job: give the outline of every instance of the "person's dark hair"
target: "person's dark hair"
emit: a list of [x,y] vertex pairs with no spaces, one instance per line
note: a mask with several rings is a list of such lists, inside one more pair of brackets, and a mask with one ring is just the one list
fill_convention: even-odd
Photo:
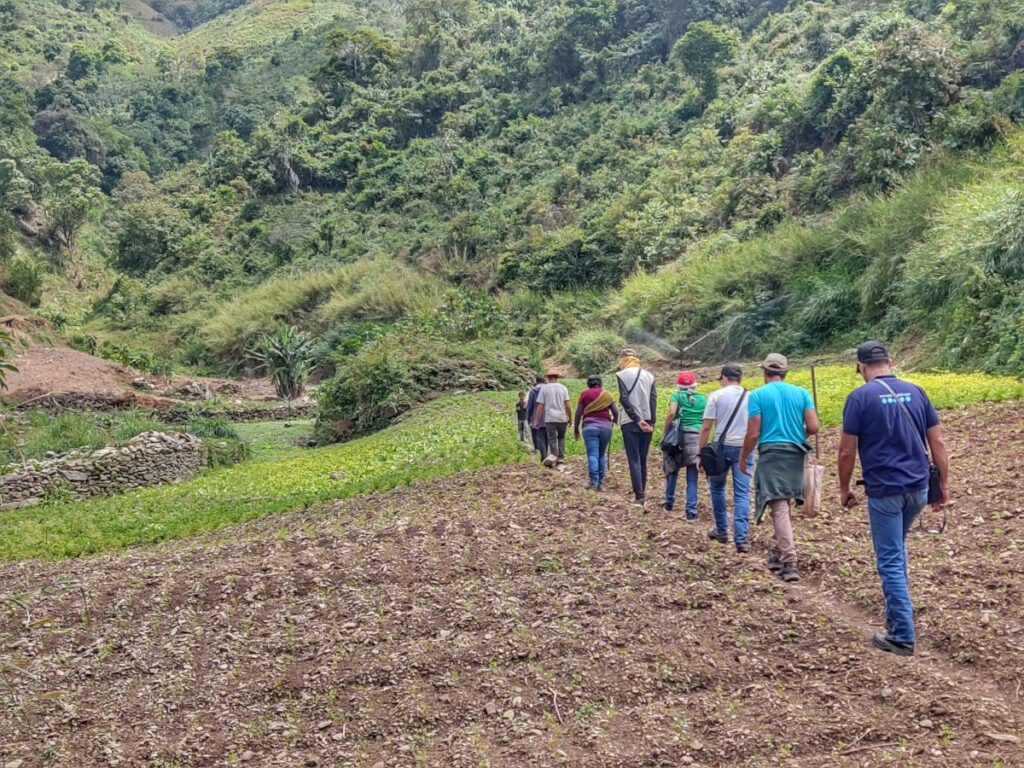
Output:
[[546,383],[546,379],[543,375],[539,374],[536,377],[536,383],[539,384],[544,384]]
[[742,381],[743,371],[740,365],[733,363],[728,363],[723,365],[721,371],[721,377],[738,383]]
[[602,386],[602,379],[598,376],[592,376],[587,379],[587,384],[588,388],[597,388]]
[[526,393],[523,391],[519,391],[518,394],[520,396],[524,396]]

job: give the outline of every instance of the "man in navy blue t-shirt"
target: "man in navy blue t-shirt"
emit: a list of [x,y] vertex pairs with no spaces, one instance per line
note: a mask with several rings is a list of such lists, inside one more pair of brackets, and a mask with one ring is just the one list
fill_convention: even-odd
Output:
[[948,461],[937,413],[923,390],[915,384],[897,379],[891,372],[891,361],[885,348],[879,341],[867,341],[858,348],[858,370],[866,383],[848,395],[844,409],[838,465],[842,505],[849,509],[859,502],[850,485],[858,451],[860,456],[877,567],[886,601],[887,633],[874,635],[872,642],[876,648],[903,656],[913,655],[915,640],[912,605],[907,584],[906,535],[916,517],[927,502],[930,466],[926,443],[940,472],[942,499],[932,507],[940,511],[948,501]]

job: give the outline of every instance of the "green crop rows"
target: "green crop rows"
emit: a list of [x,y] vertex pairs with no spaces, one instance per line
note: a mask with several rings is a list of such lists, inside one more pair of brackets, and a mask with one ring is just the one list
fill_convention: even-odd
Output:
[[[298,507],[470,469],[530,460],[529,451],[517,441],[512,408],[515,396],[509,392],[453,396],[422,407],[404,421],[377,434],[344,444],[304,450],[289,444],[301,429],[289,429],[278,423],[243,425],[238,430],[253,443],[254,459],[230,468],[208,470],[190,482],[76,503],[59,503],[0,513],[0,560],[70,557],[180,537]],[[931,373],[908,377],[925,387],[938,407],[953,407],[980,400],[994,401],[1024,396],[1024,384],[1013,378],[968,374]],[[822,421],[827,425],[838,424],[845,395],[859,382],[851,366],[819,368],[817,378]],[[792,383],[809,387],[809,372],[801,369],[790,374]],[[569,440],[569,453],[582,454],[583,444]],[[568,382],[574,395],[581,389],[581,382]],[[714,390],[716,383],[704,383],[702,391]],[[757,383],[752,377],[746,382],[749,387]]]

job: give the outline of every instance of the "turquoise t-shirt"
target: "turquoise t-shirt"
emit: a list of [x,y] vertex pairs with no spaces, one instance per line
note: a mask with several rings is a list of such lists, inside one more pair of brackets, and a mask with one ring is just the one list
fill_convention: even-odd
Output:
[[802,444],[806,439],[804,428],[804,411],[814,408],[812,398],[806,390],[783,381],[777,381],[766,384],[750,393],[748,400],[748,411],[749,417],[761,416],[761,426],[759,444],[783,442]]

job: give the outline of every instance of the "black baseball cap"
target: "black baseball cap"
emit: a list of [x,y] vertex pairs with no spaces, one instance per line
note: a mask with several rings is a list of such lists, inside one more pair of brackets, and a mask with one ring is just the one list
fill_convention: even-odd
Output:
[[857,358],[858,362],[866,362],[883,361],[889,359],[889,355],[885,347],[881,342],[874,340],[869,340],[860,345],[857,350]]
[[722,366],[720,376],[733,380],[741,380],[743,373],[742,367],[738,364],[734,363],[728,363]]

